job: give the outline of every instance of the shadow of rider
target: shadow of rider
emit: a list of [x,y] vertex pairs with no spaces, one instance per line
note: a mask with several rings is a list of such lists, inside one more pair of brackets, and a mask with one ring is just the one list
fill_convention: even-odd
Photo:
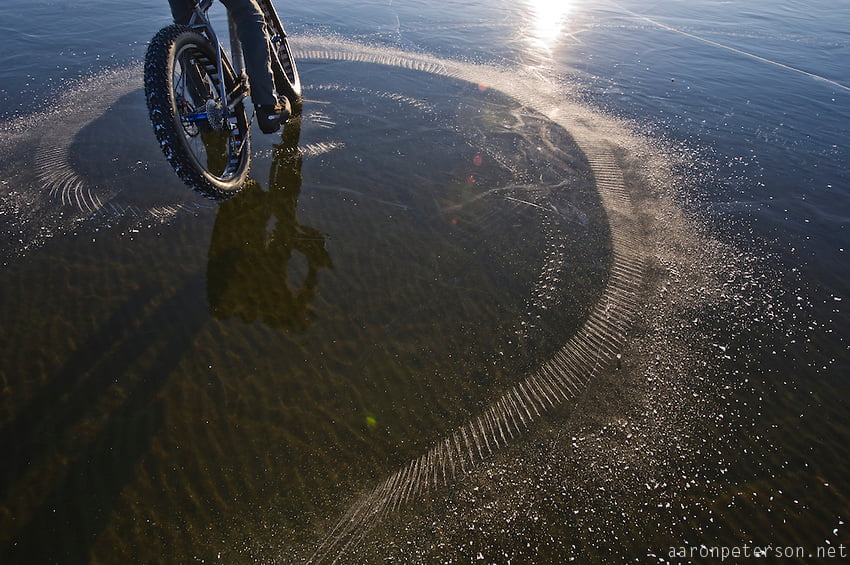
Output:
[[236,197],[220,204],[213,230],[207,265],[207,296],[212,315],[220,319],[237,318],[246,323],[259,321],[269,326],[299,332],[310,327],[314,314],[310,304],[316,293],[318,269],[334,267],[325,245],[325,234],[311,227],[300,224],[295,213],[301,188],[303,155],[298,147],[300,132],[300,119],[293,119],[284,130],[281,143],[274,146],[273,161],[269,179],[269,187],[266,192],[255,179],[250,178]]

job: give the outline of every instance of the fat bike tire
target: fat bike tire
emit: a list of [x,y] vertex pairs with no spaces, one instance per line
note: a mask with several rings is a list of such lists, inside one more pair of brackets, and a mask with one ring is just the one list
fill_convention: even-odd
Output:
[[235,103],[220,98],[222,79],[229,97],[238,89],[238,83],[228,65],[224,65],[224,77],[218,75],[214,48],[206,38],[186,25],[171,25],[159,31],[151,41],[146,52],[144,74],[145,94],[150,117],[156,137],[166,158],[182,181],[191,188],[205,197],[216,200],[225,200],[237,194],[247,179],[250,163],[249,124],[242,99]]
[[281,31],[281,35],[276,37],[272,42],[279,65],[273,65],[274,72],[275,86],[278,93],[283,95],[289,100],[294,115],[301,112],[303,102],[301,81],[297,66],[286,36]]

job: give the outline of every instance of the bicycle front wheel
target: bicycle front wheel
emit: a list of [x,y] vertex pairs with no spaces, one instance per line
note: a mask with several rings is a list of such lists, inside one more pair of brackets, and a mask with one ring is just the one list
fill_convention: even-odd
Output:
[[[218,200],[230,198],[238,192],[247,178],[250,161],[249,128],[243,103],[244,87],[238,83],[228,65],[224,65],[224,77],[218,74],[214,48],[207,39],[187,26],[173,25],[161,30],[152,40],[147,50],[145,62],[145,93],[151,121],[157,138],[165,156],[177,174],[188,186],[206,197]],[[222,79],[228,96],[222,98]]]

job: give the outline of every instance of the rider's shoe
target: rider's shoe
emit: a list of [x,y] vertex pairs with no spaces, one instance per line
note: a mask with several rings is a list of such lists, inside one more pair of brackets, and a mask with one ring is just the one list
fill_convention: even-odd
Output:
[[291,108],[290,104],[286,98],[281,98],[276,105],[255,105],[255,111],[257,122],[262,132],[268,134],[274,133],[280,130],[281,125],[285,123],[291,117]]

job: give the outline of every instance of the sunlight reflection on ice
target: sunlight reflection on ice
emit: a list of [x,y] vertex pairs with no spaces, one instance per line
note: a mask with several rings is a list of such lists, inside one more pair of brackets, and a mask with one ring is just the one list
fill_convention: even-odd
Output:
[[548,51],[554,47],[562,36],[564,31],[564,26],[575,5],[571,0],[527,0],[532,19],[530,23],[532,27],[529,31],[529,39],[536,48]]

